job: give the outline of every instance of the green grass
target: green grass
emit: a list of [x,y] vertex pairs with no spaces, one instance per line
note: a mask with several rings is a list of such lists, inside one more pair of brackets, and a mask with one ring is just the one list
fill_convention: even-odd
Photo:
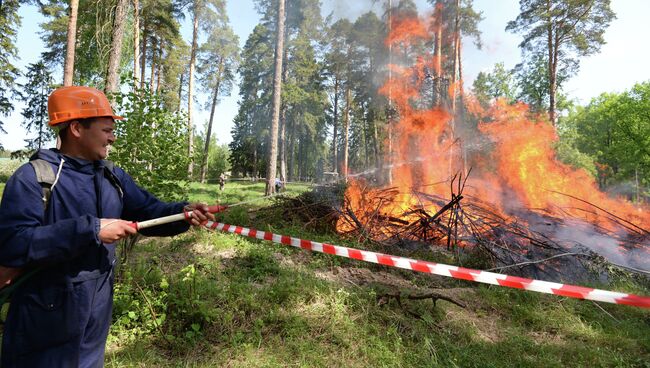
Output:
[[[139,246],[126,269],[131,271],[130,282],[137,280],[152,297],[161,300],[159,313],[166,313],[166,319],[159,327],[143,331],[144,321],[129,328],[114,323],[108,345],[106,367],[158,366],[163,367],[287,367],[566,367],[650,367],[650,314],[647,310],[617,305],[600,304],[604,311],[591,302],[496,287],[489,287],[427,275],[415,275],[411,273],[247,239],[239,236],[199,230],[170,239],[149,239]],[[390,274],[418,287],[445,284],[453,295],[468,306],[464,309],[441,300],[435,307],[428,301],[404,301],[402,308],[394,300],[379,306],[376,296],[392,286],[346,282],[344,276],[334,280],[317,276],[326,273],[331,276],[350,268]],[[214,186],[192,185],[192,200],[207,201],[215,193],[226,204],[260,197],[264,184],[233,183],[220,193],[215,192]],[[280,233],[339,244],[346,244],[333,234],[316,234],[276,218],[251,218],[243,210],[235,223],[269,227]],[[622,291],[649,292],[632,285],[621,284]],[[159,286],[164,278],[169,285],[164,291]],[[187,265],[194,265],[191,282]],[[305,190],[302,186],[289,194]],[[421,316],[416,319],[407,310]]]
[[[151,238],[141,241],[118,271],[113,321],[107,345],[106,367],[537,367],[650,367],[650,310],[578,300],[497,287],[491,287],[429,275],[388,268],[201,229],[170,238]],[[342,240],[335,234],[308,230],[298,223],[291,223],[278,212],[259,212],[259,208],[272,200],[262,200],[229,210],[220,216],[229,223],[252,226],[298,237],[357,247],[368,247]],[[441,300],[434,306],[430,300],[404,300],[401,306],[394,300],[379,306],[378,295],[397,288],[381,281],[364,282],[349,278],[352,271],[401,280],[399,291],[419,288],[438,289],[467,304],[465,309]],[[232,182],[221,192],[216,185],[191,184],[189,200],[211,203],[233,204],[262,197],[264,183]],[[632,283],[620,282],[615,289],[649,295],[648,289]],[[307,185],[289,186],[287,195],[295,195],[310,189]]]

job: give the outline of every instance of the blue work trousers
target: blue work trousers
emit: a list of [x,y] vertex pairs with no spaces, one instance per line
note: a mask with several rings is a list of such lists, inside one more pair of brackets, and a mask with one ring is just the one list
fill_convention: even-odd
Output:
[[113,299],[113,278],[111,273],[105,273],[98,278],[77,282],[69,282],[57,285],[48,285],[47,280],[37,276],[38,280],[22,290],[17,290],[13,296],[5,325],[2,347],[2,368],[25,367],[35,368],[40,367],[54,368],[59,367],[103,367],[106,340],[110,325]]

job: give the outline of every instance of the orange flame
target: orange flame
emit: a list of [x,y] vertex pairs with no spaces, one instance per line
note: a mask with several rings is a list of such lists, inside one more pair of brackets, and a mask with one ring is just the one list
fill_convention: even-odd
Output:
[[[552,146],[558,139],[553,126],[549,123],[532,117],[526,105],[521,103],[510,105],[504,100],[495,100],[487,110],[470,97],[463,100],[469,114],[481,120],[476,129],[467,126],[466,122],[454,121],[454,116],[440,105],[422,107],[420,92],[428,73],[438,64],[433,55],[427,53],[416,58],[410,66],[390,65],[391,76],[380,89],[380,93],[390,98],[399,115],[399,121],[394,127],[393,155],[386,162],[392,162],[392,184],[398,193],[394,199],[386,203],[371,202],[364,184],[353,180],[346,192],[349,207],[362,224],[367,218],[368,211],[381,211],[384,215],[412,220],[404,212],[421,204],[414,191],[449,198],[449,180],[457,172],[470,166],[474,168],[465,193],[492,204],[494,212],[504,216],[513,216],[513,207],[561,217],[569,217],[594,224],[612,231],[620,231],[620,226],[604,209],[625,221],[644,228],[650,226],[649,208],[636,206],[622,199],[613,199],[598,190],[595,180],[585,170],[577,170],[557,160]],[[404,48],[430,38],[428,25],[421,19],[395,19],[385,43]],[[354,226],[348,223],[339,223],[339,231],[349,231]],[[449,87],[449,91],[459,90],[460,82]]]

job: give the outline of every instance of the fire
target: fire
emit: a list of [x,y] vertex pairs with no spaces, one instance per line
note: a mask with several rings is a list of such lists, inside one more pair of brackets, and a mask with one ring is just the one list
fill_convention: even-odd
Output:
[[[368,229],[377,218],[390,219],[396,224],[400,222],[411,223],[424,213],[430,215],[438,212],[444,203],[423,202],[422,197],[451,200],[453,177],[459,174],[462,180],[471,166],[472,171],[463,192],[465,196],[477,199],[497,217],[525,226],[528,220],[519,216],[522,212],[565,219],[565,225],[582,224],[620,234],[631,228],[642,231],[650,226],[650,213],[647,207],[640,207],[621,199],[614,199],[599,191],[596,182],[586,171],[575,169],[557,160],[553,147],[558,138],[552,124],[532,115],[526,105],[519,103],[512,105],[502,100],[495,101],[486,109],[466,95],[464,101],[468,114],[479,120],[477,128],[469,128],[467,121],[458,121],[445,105],[425,106],[421,94],[424,81],[438,63],[432,54],[426,53],[415,58],[411,65],[390,65],[392,75],[379,90],[392,101],[400,120],[394,123],[393,155],[385,161],[391,162],[392,178],[391,189],[372,189],[362,180],[352,180],[346,192],[347,207],[358,222]],[[422,19],[396,19],[392,25],[392,31],[386,41],[387,45],[403,48],[432,38],[427,31],[432,28]],[[356,226],[347,219],[337,225],[339,231],[347,232]],[[483,207],[478,206],[475,213],[454,214],[471,220],[479,217]],[[377,230],[387,238],[398,232],[397,227]],[[387,198],[389,191],[393,197]]]

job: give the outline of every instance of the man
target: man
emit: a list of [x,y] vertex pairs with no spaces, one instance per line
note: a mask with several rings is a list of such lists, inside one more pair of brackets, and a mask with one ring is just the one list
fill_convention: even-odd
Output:
[[226,177],[224,173],[221,173],[219,177],[219,183],[220,191],[223,191],[224,189]]
[[[0,205],[0,266],[26,270],[40,269],[21,283],[13,293],[4,329],[2,349],[2,367],[103,367],[105,344],[111,320],[115,242],[136,233],[129,221],[139,221],[189,211],[191,224],[197,226],[208,219],[215,219],[204,204],[164,203],[136,185],[131,177],[121,169],[108,164],[105,160],[110,146],[115,140],[114,131],[115,119],[123,119],[114,115],[105,94],[93,88],[72,86],[56,89],[48,98],[49,125],[57,129],[61,143],[60,149],[40,150],[31,158],[44,160],[57,176],[51,186],[49,199],[45,198],[42,186],[37,178],[35,166],[28,164],[21,166],[7,182]],[[143,230],[143,234],[153,236],[168,236],[187,231],[189,223],[180,221],[165,226]]]

